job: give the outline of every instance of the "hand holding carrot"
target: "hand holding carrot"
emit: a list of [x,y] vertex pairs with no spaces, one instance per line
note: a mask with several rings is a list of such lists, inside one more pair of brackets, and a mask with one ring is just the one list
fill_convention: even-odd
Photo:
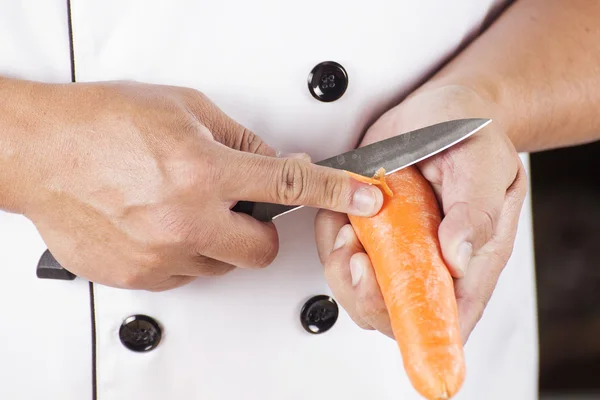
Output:
[[[459,316],[462,342],[466,342],[472,330],[481,317],[499,276],[511,254],[521,207],[526,193],[525,173],[517,153],[502,128],[502,121],[494,120],[490,125],[462,143],[419,164],[418,169],[431,184],[440,202],[443,216],[438,233],[444,260],[455,280],[454,284]],[[346,215],[322,210],[317,217],[315,224],[318,251],[325,268],[326,277],[335,297],[359,326],[368,329],[376,329],[393,338],[389,316],[371,262],[356,235]],[[424,91],[406,100],[380,118],[368,131],[362,145],[417,128],[452,119],[478,117],[493,117],[492,111],[484,101],[472,92],[462,88],[452,87]]]

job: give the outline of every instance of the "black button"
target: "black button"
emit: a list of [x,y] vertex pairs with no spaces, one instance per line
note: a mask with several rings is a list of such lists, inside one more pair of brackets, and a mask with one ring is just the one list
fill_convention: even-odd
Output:
[[161,339],[161,329],[156,321],[150,317],[143,315],[133,315],[124,320],[119,331],[119,337],[124,346],[133,351],[140,352],[144,352],[149,351],[157,347]]
[[300,315],[301,324],[308,333],[318,334],[328,331],[336,322],[339,314],[339,310],[337,304],[333,298],[325,295],[319,295],[313,297],[306,302],[302,308]]
[[348,84],[348,76],[346,70],[338,63],[331,61],[327,61],[319,64],[313,68],[308,77],[308,85],[310,93],[317,99],[323,102],[331,102],[340,98],[346,91]]

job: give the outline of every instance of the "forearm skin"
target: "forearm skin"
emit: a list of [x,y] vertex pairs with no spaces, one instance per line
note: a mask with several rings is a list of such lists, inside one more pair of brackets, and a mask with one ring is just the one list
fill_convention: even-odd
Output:
[[475,91],[490,104],[490,115],[485,116],[505,125],[506,131],[519,152],[533,152],[591,142],[600,139],[600,2],[595,0],[519,0],[512,5],[481,35],[454,59],[445,66],[417,91],[452,85],[461,85]]

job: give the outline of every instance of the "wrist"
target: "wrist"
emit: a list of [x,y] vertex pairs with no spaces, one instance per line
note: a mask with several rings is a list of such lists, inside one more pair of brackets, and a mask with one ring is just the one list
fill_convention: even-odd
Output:
[[0,78],[0,209],[11,212],[24,214],[33,201],[38,190],[44,186],[44,181],[53,168],[44,159],[44,154],[51,152],[48,132],[51,125],[48,99],[52,85],[36,82],[4,78]]

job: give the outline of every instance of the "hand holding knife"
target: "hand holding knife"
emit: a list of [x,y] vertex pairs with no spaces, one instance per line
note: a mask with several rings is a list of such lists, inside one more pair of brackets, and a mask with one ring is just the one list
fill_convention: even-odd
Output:
[[[489,119],[472,118],[474,119],[462,119],[444,122],[395,136],[327,159],[316,163],[318,165],[339,169],[370,177],[380,168],[385,168],[386,175],[423,160],[449,148],[469,137],[490,123]],[[232,211],[245,213],[261,221],[268,221],[303,207],[277,204],[239,201]],[[47,249],[38,262],[37,273],[38,278],[73,280],[76,276],[63,268]]]

